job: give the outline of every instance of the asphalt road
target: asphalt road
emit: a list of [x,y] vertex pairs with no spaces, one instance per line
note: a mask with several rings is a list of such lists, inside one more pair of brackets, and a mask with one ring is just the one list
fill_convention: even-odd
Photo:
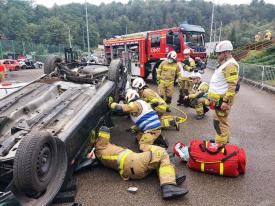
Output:
[[[95,167],[77,174],[78,184],[78,189],[76,200],[86,206],[99,205],[111,205],[115,206],[120,205],[167,205],[222,206],[275,206],[275,200],[275,111],[275,95],[267,93],[249,85],[242,84],[241,89],[238,95],[230,116],[231,134],[232,132],[231,142],[245,148],[247,156],[247,172],[245,175],[235,178],[222,177],[195,172],[188,169],[186,165],[176,160],[175,164],[177,172],[184,172],[187,176],[187,181],[181,186],[189,188],[189,193],[183,198],[172,201],[162,201],[158,178],[154,173],[143,180],[133,181],[123,181],[120,177],[118,173],[110,169],[102,167]],[[181,127],[179,132],[172,129],[163,131],[163,135],[170,140],[170,151],[173,144],[179,141],[187,143],[192,139],[209,139],[213,137],[214,131],[212,124],[212,120],[211,111],[207,113],[206,118],[202,120],[195,120],[195,111],[192,109],[181,107],[188,115],[188,120]],[[113,120],[115,125],[112,130],[111,141],[116,144],[133,149],[137,152],[137,146],[133,137],[124,131],[131,125],[130,120],[124,117],[114,117]],[[23,79],[38,76],[39,70],[18,71],[13,76]],[[134,194],[128,192],[127,189],[131,186],[137,187],[138,191]],[[207,71],[204,78],[207,82],[210,78],[212,71]],[[176,102],[178,93],[176,92],[173,98],[173,106]]]

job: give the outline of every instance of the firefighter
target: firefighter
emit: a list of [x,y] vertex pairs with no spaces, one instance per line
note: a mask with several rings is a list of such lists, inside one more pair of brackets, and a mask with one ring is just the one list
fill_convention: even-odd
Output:
[[164,147],[168,148],[167,142],[163,143],[166,140],[162,140],[161,131],[161,123],[159,118],[157,114],[145,101],[141,100],[139,95],[136,91],[132,89],[128,89],[126,93],[126,100],[128,104],[120,104],[113,102],[109,100],[109,106],[112,110],[120,112],[124,112],[129,113],[132,120],[135,124],[135,128],[131,127],[131,133],[137,133],[137,140],[139,143],[139,147],[141,151],[148,151],[151,145],[155,143],[155,141],[161,141],[161,144],[164,144]]
[[[128,149],[126,149],[110,143],[110,131],[108,127],[103,126],[99,129],[98,136],[95,146],[95,156],[101,161],[103,165],[114,169],[118,171],[124,180],[135,179],[141,179],[147,176],[152,170],[157,170],[160,182],[162,193],[162,197],[165,199],[171,199],[179,197],[186,195],[189,191],[185,188],[182,188],[176,185],[181,183],[185,180],[185,176],[182,176],[176,179],[175,168],[171,163],[168,155],[165,149],[158,146],[151,145],[148,151],[140,153],[136,153]],[[87,157],[91,157],[94,155],[90,153]]]
[[[170,51],[167,56],[167,60],[163,61],[159,66],[157,70],[157,78],[158,86],[160,97],[164,99],[164,97],[166,102],[169,106],[171,104],[174,91],[174,82],[177,76],[178,78],[180,74],[180,68],[178,64],[177,63],[177,55],[175,51]],[[167,111],[170,112],[170,110],[168,107]]]
[[219,65],[215,71],[210,81],[208,96],[211,103],[210,107],[211,106],[214,110],[213,124],[216,131],[215,140],[216,143],[221,143],[225,144],[229,142],[229,135],[230,137],[229,129],[228,116],[231,110],[234,101],[235,95],[238,90],[239,86],[239,66],[236,60],[233,58],[231,53],[233,49],[232,43],[228,39],[217,44],[215,50],[217,58]]
[[206,82],[202,82],[201,75],[199,72],[193,72],[192,79],[193,84],[193,88],[190,94],[184,97],[185,100],[189,100],[190,104],[191,107],[195,108],[197,115],[196,119],[199,120],[204,118],[205,114],[205,113],[209,111],[208,107],[209,105],[209,101],[207,98],[207,94],[209,87],[207,83]]
[[272,38],[272,34],[270,30],[266,30],[265,37],[264,35],[264,40],[271,40]]
[[261,39],[261,33],[259,31],[255,36],[255,41],[256,43],[260,41]]
[[192,83],[191,76],[196,66],[195,62],[190,56],[190,52],[191,52],[189,48],[186,48],[183,53],[184,53],[185,59],[182,63],[181,71],[181,75],[178,82],[179,84],[179,93],[178,106],[183,105],[184,103],[184,97],[189,94],[189,93],[192,89]]
[[148,86],[142,78],[138,77],[132,81],[132,88],[136,89],[137,90],[140,97],[145,101],[150,104],[152,108],[156,111],[160,118],[161,122],[162,128],[168,128],[172,126],[179,130],[179,125],[177,121],[177,117],[172,117],[166,118],[168,117],[163,116],[169,107],[163,99],[154,91],[148,87]]

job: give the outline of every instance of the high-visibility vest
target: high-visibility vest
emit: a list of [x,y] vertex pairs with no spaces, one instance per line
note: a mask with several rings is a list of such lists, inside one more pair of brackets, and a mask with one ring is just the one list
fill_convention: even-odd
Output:
[[214,73],[210,81],[209,90],[209,96],[211,93],[216,95],[223,96],[228,90],[228,84],[225,78],[223,71],[223,69],[227,67],[228,65],[233,63],[234,64],[238,67],[238,71],[239,69],[239,65],[235,59],[233,58],[231,58],[217,68]]
[[161,126],[160,120],[157,114],[145,101],[141,100],[137,100],[137,102],[141,104],[142,108],[142,110],[141,114],[137,116],[132,116],[134,115],[130,114],[132,120],[138,127],[142,131],[147,131],[145,130],[156,128]]

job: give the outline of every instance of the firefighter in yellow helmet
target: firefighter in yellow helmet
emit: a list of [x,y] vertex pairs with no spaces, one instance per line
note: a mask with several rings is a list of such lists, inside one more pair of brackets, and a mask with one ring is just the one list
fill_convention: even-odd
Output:
[[258,42],[260,42],[261,38],[261,33],[259,31],[255,36],[255,40],[256,44]]
[[178,83],[179,85],[179,93],[178,106],[184,104],[184,97],[189,94],[189,93],[192,89],[192,81],[191,77],[192,73],[196,67],[195,61],[190,57],[190,52],[192,51],[188,48],[186,48],[183,53],[184,53],[185,59],[182,63],[181,70]]
[[[166,103],[169,105],[171,104],[174,91],[174,82],[176,77],[180,75],[180,68],[178,64],[177,63],[177,53],[174,51],[170,51],[167,56],[167,60],[163,61],[159,66],[157,70],[157,78],[159,93],[161,98],[165,99]],[[166,111],[170,111],[169,109]]]
[[179,130],[179,124],[177,123],[177,119],[176,117],[166,118],[168,117],[162,118],[162,117],[169,107],[163,99],[154,91],[148,87],[148,86],[142,78],[138,77],[134,79],[132,83],[132,88],[137,90],[140,97],[145,101],[150,104],[152,108],[156,111],[160,118],[162,128],[168,128],[172,126]]
[[215,139],[216,143],[221,143],[225,144],[229,142],[229,137],[230,137],[228,117],[232,107],[236,93],[239,87],[239,65],[235,59],[233,58],[231,53],[233,49],[232,43],[227,40],[219,42],[216,46],[215,50],[217,58],[219,64],[212,77],[210,81],[208,96],[211,103],[210,108],[212,107],[214,110],[214,118],[213,122],[216,132]]
[[270,30],[266,30],[265,37],[264,35],[264,40],[272,40],[272,34]]
[[209,111],[208,107],[210,102],[209,101],[207,98],[207,94],[209,87],[207,83],[206,82],[202,82],[201,75],[199,72],[193,72],[192,76],[191,76],[193,84],[193,86],[192,90],[189,95],[185,96],[184,99],[189,101],[191,107],[195,108],[197,115],[196,119],[199,120],[204,118],[205,114],[205,113]]
[[[171,199],[179,197],[186,195],[189,191],[185,188],[182,188],[177,185],[183,182],[186,177],[184,176],[178,177],[176,180],[175,168],[171,163],[168,155],[165,149],[158,146],[150,146],[148,151],[140,153],[136,153],[132,151],[110,143],[110,131],[108,127],[103,126],[99,129],[98,136],[95,146],[95,156],[101,161],[103,165],[114,169],[118,171],[124,180],[135,179],[141,179],[147,176],[152,170],[157,170],[160,182],[162,193],[163,199]],[[88,157],[92,157],[93,154],[88,154]]]
[[161,123],[159,118],[156,112],[143,100],[141,100],[139,94],[133,89],[128,89],[126,93],[126,98],[127,104],[120,104],[113,102],[109,102],[109,107],[113,110],[122,112],[129,113],[132,120],[135,124],[135,128],[132,128],[132,130],[135,130],[137,134],[137,138],[139,145],[140,150],[144,151],[148,151],[151,145],[155,143],[156,144],[160,143],[163,147],[168,148],[168,144],[163,138],[161,134]]

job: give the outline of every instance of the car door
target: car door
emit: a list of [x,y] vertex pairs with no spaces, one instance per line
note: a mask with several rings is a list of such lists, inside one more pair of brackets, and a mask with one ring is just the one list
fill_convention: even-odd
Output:
[[9,60],[5,60],[3,63],[8,70],[11,71],[11,68]]

